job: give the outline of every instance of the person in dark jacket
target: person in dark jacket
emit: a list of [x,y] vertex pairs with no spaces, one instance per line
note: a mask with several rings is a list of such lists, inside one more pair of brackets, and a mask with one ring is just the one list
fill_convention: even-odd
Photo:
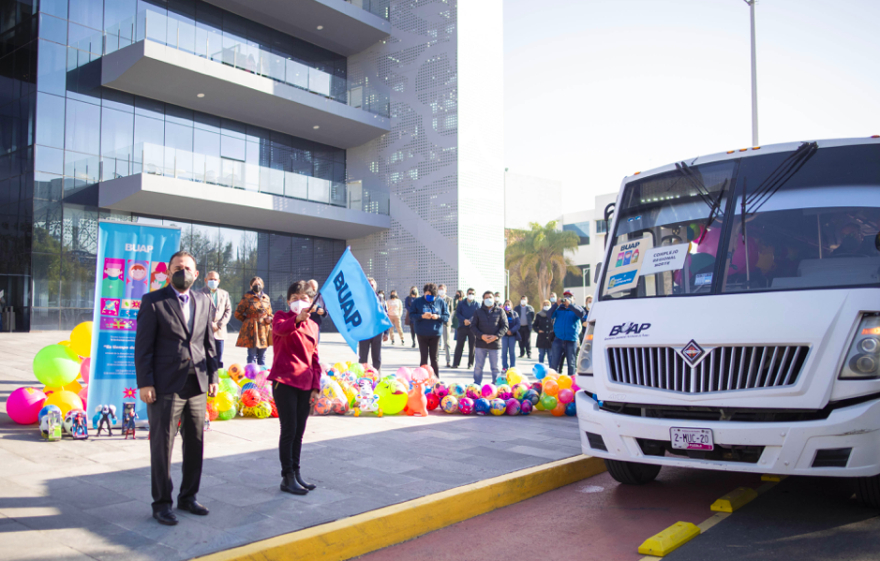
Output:
[[519,358],[526,356],[531,359],[531,327],[535,318],[535,311],[533,307],[528,304],[528,296],[521,296],[520,304],[513,309],[519,317],[519,337],[520,345]]
[[300,458],[303,437],[311,405],[316,400],[320,387],[321,368],[317,351],[319,326],[310,318],[314,293],[307,281],[297,281],[290,285],[287,294],[290,312],[276,312],[273,318],[273,361],[268,380],[272,382],[273,393],[281,426],[279,442],[279,454],[282,470],[281,490],[292,494],[303,495],[317,487],[303,480],[300,474]]
[[561,305],[552,307],[549,314],[554,321],[554,329],[555,339],[552,346],[551,361],[551,366],[560,370],[563,353],[567,362],[568,376],[574,376],[574,364],[577,342],[582,320],[586,317],[586,311],[574,303],[573,296],[570,291],[565,291]]
[[486,359],[488,356],[492,375],[493,384],[497,382],[497,378],[500,373],[498,366],[498,353],[501,346],[501,339],[508,331],[507,317],[500,305],[496,304],[494,294],[490,291],[486,291],[483,295],[483,304],[474,314],[471,321],[470,328],[476,339],[476,345],[474,371],[474,380],[477,385],[482,384],[482,374]]
[[444,298],[435,297],[438,291],[436,284],[429,283],[423,286],[423,296],[414,300],[410,308],[410,317],[413,321],[414,328],[419,345],[421,365],[430,363],[435,375],[439,379],[438,348],[443,326],[449,319],[449,312]]
[[552,344],[555,337],[553,330],[553,321],[550,316],[551,305],[549,300],[544,300],[542,310],[535,315],[535,319],[533,323],[533,330],[537,333],[536,344],[538,351],[538,360],[543,365],[545,357],[549,360],[551,353]]
[[410,295],[405,298],[404,305],[405,315],[406,313],[405,324],[409,326],[412,338],[412,348],[416,348],[416,334],[413,319],[409,311],[413,303],[418,297],[418,291],[416,286],[411,287]]
[[520,329],[521,327],[518,314],[513,309],[510,301],[506,300],[503,305],[503,309],[505,313],[508,326],[508,330],[502,338],[502,367],[505,371],[510,367],[514,367],[516,362],[516,343],[520,338]]
[[480,304],[475,301],[475,290],[469,287],[465,299],[461,300],[455,310],[455,315],[458,321],[457,338],[452,368],[459,368],[465,342],[466,340],[469,348],[468,363],[468,369],[472,368],[474,364],[474,352],[475,336],[471,329],[471,323],[474,313],[479,309]]

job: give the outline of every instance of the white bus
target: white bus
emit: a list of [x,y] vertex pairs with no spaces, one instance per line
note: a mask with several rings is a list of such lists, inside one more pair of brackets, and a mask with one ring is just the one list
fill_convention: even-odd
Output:
[[691,159],[624,178],[613,214],[598,295],[590,313],[588,330],[578,360],[577,412],[583,452],[606,460],[610,474],[621,483],[639,484],[654,480],[663,465],[730,471],[856,478],[857,495],[864,503],[880,508],[880,212],[880,137],[865,139],[831,140],[757,147]]

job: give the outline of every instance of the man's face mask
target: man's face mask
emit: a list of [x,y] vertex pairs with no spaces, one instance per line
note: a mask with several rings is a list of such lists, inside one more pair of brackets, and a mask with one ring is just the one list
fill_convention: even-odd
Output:
[[179,290],[188,290],[194,282],[195,278],[192,272],[185,269],[181,269],[172,274],[171,281],[173,287]]

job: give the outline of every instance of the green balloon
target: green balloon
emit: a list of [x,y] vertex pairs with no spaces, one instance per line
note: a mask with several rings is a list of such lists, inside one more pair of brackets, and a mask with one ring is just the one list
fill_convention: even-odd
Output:
[[221,368],[217,370],[219,378],[229,378],[229,374],[228,373],[224,368]]
[[37,379],[46,386],[55,387],[64,386],[74,381],[79,374],[81,364],[76,353],[66,346],[56,344],[47,346],[40,350],[34,358],[33,363],[33,370]]
[[228,410],[220,411],[218,414],[218,420],[231,420],[236,416],[237,412],[234,406]]
[[541,399],[541,403],[544,409],[549,411],[554,409],[557,405],[557,401],[556,397],[548,395],[549,394],[544,394]]
[[349,372],[356,375],[358,377],[364,376],[363,375],[365,371],[362,365],[358,364],[356,364],[349,368]]
[[232,379],[227,377],[228,378],[221,378],[219,384],[219,388],[221,392],[228,392],[234,396],[238,393],[239,387]]

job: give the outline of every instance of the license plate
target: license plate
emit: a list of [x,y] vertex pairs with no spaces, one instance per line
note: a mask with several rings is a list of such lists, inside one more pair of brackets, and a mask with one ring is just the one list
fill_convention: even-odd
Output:
[[691,450],[710,451],[714,450],[713,434],[711,429],[673,428],[670,428],[670,437],[672,448],[678,449]]

